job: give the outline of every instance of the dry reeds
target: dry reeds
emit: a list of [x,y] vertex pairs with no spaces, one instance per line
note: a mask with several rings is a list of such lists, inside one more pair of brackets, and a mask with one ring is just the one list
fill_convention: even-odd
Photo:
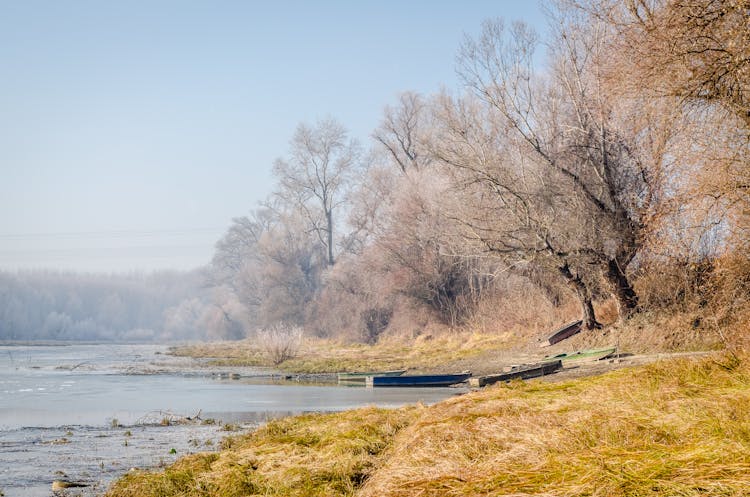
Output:
[[200,454],[184,458],[161,473],[138,472],[129,474],[114,484],[108,493],[108,497],[236,497],[254,495],[293,496],[318,496],[322,497],[352,495],[376,467],[381,465],[383,454],[399,431],[413,421],[420,409],[414,408],[391,410],[368,408],[330,415],[307,415],[273,421],[249,435],[230,437],[223,442],[223,451],[218,454]]
[[750,487],[750,373],[747,358],[739,362],[729,355],[698,361],[671,361],[563,384],[528,383],[495,388],[435,406],[399,436],[387,464],[378,470],[357,495],[385,497],[390,496],[540,495],[571,496],[720,495],[743,496]]
[[700,360],[673,360],[564,383],[516,382],[479,391],[432,406],[389,410],[369,408],[329,415],[309,415],[274,421],[252,434],[227,439],[224,452],[186,457],[162,473],[134,473],[114,484],[108,497],[231,496],[251,495],[392,497],[419,496],[572,496],[631,497],[665,495],[695,497],[708,495],[745,496],[750,485],[750,356],[716,354]]

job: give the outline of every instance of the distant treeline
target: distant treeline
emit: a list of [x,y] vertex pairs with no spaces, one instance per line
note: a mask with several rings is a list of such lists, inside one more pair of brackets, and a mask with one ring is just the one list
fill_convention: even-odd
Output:
[[238,332],[219,307],[211,304],[211,293],[204,286],[205,279],[200,271],[186,272],[160,272],[151,274],[107,275],[41,271],[24,271],[20,272],[0,272],[0,340],[166,341],[175,340],[236,337]]

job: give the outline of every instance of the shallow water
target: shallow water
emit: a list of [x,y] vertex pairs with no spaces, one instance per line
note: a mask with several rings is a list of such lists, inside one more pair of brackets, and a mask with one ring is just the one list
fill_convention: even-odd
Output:
[[195,424],[168,426],[158,425],[163,418],[172,415],[208,418],[254,426],[268,418],[311,411],[335,411],[368,405],[393,407],[416,402],[433,403],[460,392],[453,388],[409,389],[374,389],[273,382],[258,376],[269,372],[257,369],[233,369],[244,376],[241,380],[220,379],[193,361],[164,355],[165,347],[150,345],[7,346],[0,346],[0,490],[7,496],[51,496],[51,482],[65,474],[70,479],[95,484],[81,493],[92,496],[102,492],[104,485],[132,467],[153,467],[186,453],[212,449],[225,434],[216,426]]

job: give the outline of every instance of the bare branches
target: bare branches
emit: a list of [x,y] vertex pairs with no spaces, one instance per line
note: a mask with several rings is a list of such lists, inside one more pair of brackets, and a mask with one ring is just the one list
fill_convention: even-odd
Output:
[[331,118],[317,123],[314,128],[300,123],[291,141],[291,151],[289,160],[279,159],[274,163],[274,173],[278,179],[280,188],[277,195],[302,213],[321,244],[326,249],[328,265],[333,265],[335,261],[335,224],[334,212],[346,200],[348,191],[362,166],[362,153],[356,141],[348,139],[346,129]]
[[420,171],[430,165],[431,159],[424,149],[425,132],[430,128],[426,121],[429,116],[424,100],[420,95],[412,92],[406,92],[400,95],[398,105],[394,107],[389,106],[385,107],[384,117],[379,127],[372,136],[383,148],[392,162],[405,174],[412,170]]

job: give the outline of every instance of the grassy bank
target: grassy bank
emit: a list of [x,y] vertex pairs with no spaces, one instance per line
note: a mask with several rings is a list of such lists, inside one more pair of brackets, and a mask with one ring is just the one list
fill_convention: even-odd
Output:
[[232,342],[204,343],[172,348],[171,352],[175,355],[209,359],[213,366],[252,366],[273,367],[291,373],[333,373],[341,371],[352,371],[394,369],[408,369],[425,371],[441,367],[454,361],[476,357],[490,350],[501,351],[510,348],[507,336],[468,334],[454,334],[437,337],[424,336],[412,341],[383,341],[374,345],[343,343],[319,339],[306,340],[296,357],[274,366],[256,342],[252,340]]
[[[269,367],[290,373],[333,373],[341,371],[353,371],[407,369],[411,372],[449,372],[470,370],[477,374],[491,374],[508,365],[541,360],[544,356],[590,348],[617,346],[621,352],[643,354],[702,351],[724,349],[727,345],[725,338],[730,333],[696,312],[641,313],[623,323],[612,323],[601,330],[585,331],[549,348],[539,349],[539,340],[549,335],[553,329],[513,328],[500,333],[482,333],[466,329],[421,334],[413,338],[404,336],[384,337],[373,345],[342,342],[317,338],[308,338],[303,341],[295,357],[275,365],[256,338],[227,342],[203,343],[171,348],[171,354],[206,359],[211,365],[229,367],[254,366]],[[737,323],[729,328],[743,330],[748,326],[743,323]]]
[[163,497],[170,496],[235,497],[251,495],[300,496],[327,496],[352,495],[373,471],[384,464],[384,454],[400,431],[414,422],[420,409],[415,407],[394,410],[368,408],[332,415],[305,415],[273,421],[249,435],[232,437],[224,440],[222,453],[199,454],[185,457],[161,473],[131,473],[116,483],[107,495],[111,497]]
[[412,407],[395,410],[363,409],[340,414],[303,416],[274,421],[252,434],[231,439],[222,453],[190,456],[161,473],[132,473],[113,485],[108,497],[143,496],[233,496],[256,495],[293,496],[461,496],[470,495],[641,496],[662,495],[699,496],[710,495],[745,496],[750,485],[750,358],[716,355],[706,359],[668,361],[563,383],[532,382],[495,386],[429,407]]

